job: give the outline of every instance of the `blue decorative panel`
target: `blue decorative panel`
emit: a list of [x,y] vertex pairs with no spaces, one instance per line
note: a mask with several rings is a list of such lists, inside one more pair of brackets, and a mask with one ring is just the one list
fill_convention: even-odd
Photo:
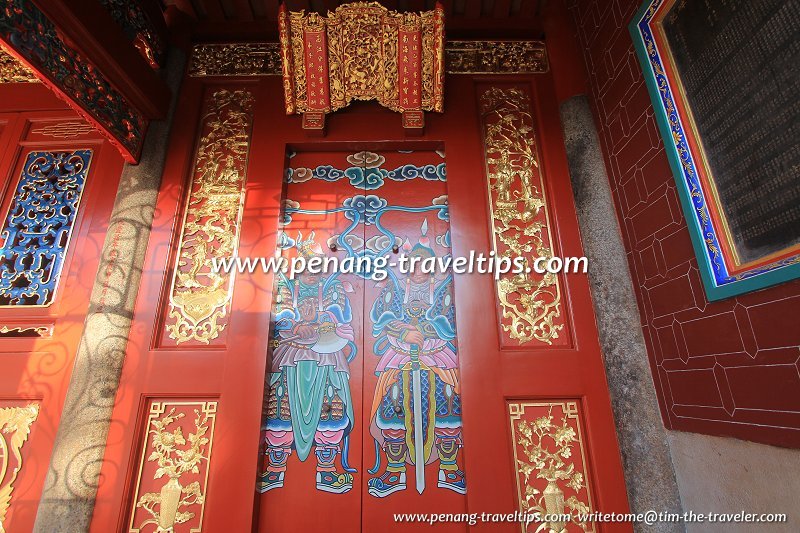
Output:
[[0,250],[0,306],[44,306],[52,304],[62,270],[65,256],[89,169],[92,154],[91,150],[50,152],[29,152],[0,235],[2,246]]

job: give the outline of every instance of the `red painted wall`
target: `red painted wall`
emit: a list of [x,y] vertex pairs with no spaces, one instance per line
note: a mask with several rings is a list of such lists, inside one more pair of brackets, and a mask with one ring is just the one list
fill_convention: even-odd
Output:
[[649,97],[627,27],[641,0],[570,0],[570,4],[583,57],[589,76],[590,96],[639,305],[653,375],[665,425],[671,429],[729,436],[776,445],[800,447],[800,280],[711,304],[706,300],[672,173],[659,135]]

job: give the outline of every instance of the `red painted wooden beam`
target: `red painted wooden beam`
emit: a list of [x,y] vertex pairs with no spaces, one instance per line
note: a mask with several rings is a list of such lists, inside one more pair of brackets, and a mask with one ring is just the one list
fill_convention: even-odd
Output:
[[169,88],[150,67],[132,44],[125,38],[121,29],[101,4],[96,0],[33,0],[37,7],[52,21],[56,24],[63,39],[69,42],[97,67],[114,87],[134,106],[149,119],[163,118],[167,113],[170,96]]

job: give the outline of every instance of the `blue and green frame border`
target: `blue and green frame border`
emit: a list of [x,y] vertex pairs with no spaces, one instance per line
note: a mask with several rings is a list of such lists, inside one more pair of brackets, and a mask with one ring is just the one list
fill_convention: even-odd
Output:
[[703,155],[693,153],[686,136],[693,135],[691,128],[685,128],[675,104],[673,84],[664,70],[664,58],[655,39],[655,15],[666,0],[645,0],[629,25],[637,56],[641,64],[646,84],[652,101],[659,130],[663,138],[666,152],[674,176],[708,300],[719,300],[770,286],[800,277],[800,253],[768,264],[758,266],[732,275],[721,250],[721,229],[714,226],[709,211],[715,207],[709,200],[709,191],[704,191],[697,170],[696,160]]

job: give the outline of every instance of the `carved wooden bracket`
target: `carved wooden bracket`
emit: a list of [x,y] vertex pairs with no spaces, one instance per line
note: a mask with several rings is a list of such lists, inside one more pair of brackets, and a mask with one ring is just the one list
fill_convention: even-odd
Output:
[[[72,2],[65,0],[30,1],[22,0],[0,0],[4,15],[0,19],[0,41],[11,55],[33,71],[40,80],[108,138],[117,147],[128,162],[137,162],[149,120],[165,116],[169,104],[170,90],[148,63],[155,65],[163,53],[163,41],[157,40],[158,34],[144,26],[145,20],[130,21],[130,5],[123,14],[117,13],[117,2],[101,1]],[[132,40],[126,36],[126,28],[139,27]]]

